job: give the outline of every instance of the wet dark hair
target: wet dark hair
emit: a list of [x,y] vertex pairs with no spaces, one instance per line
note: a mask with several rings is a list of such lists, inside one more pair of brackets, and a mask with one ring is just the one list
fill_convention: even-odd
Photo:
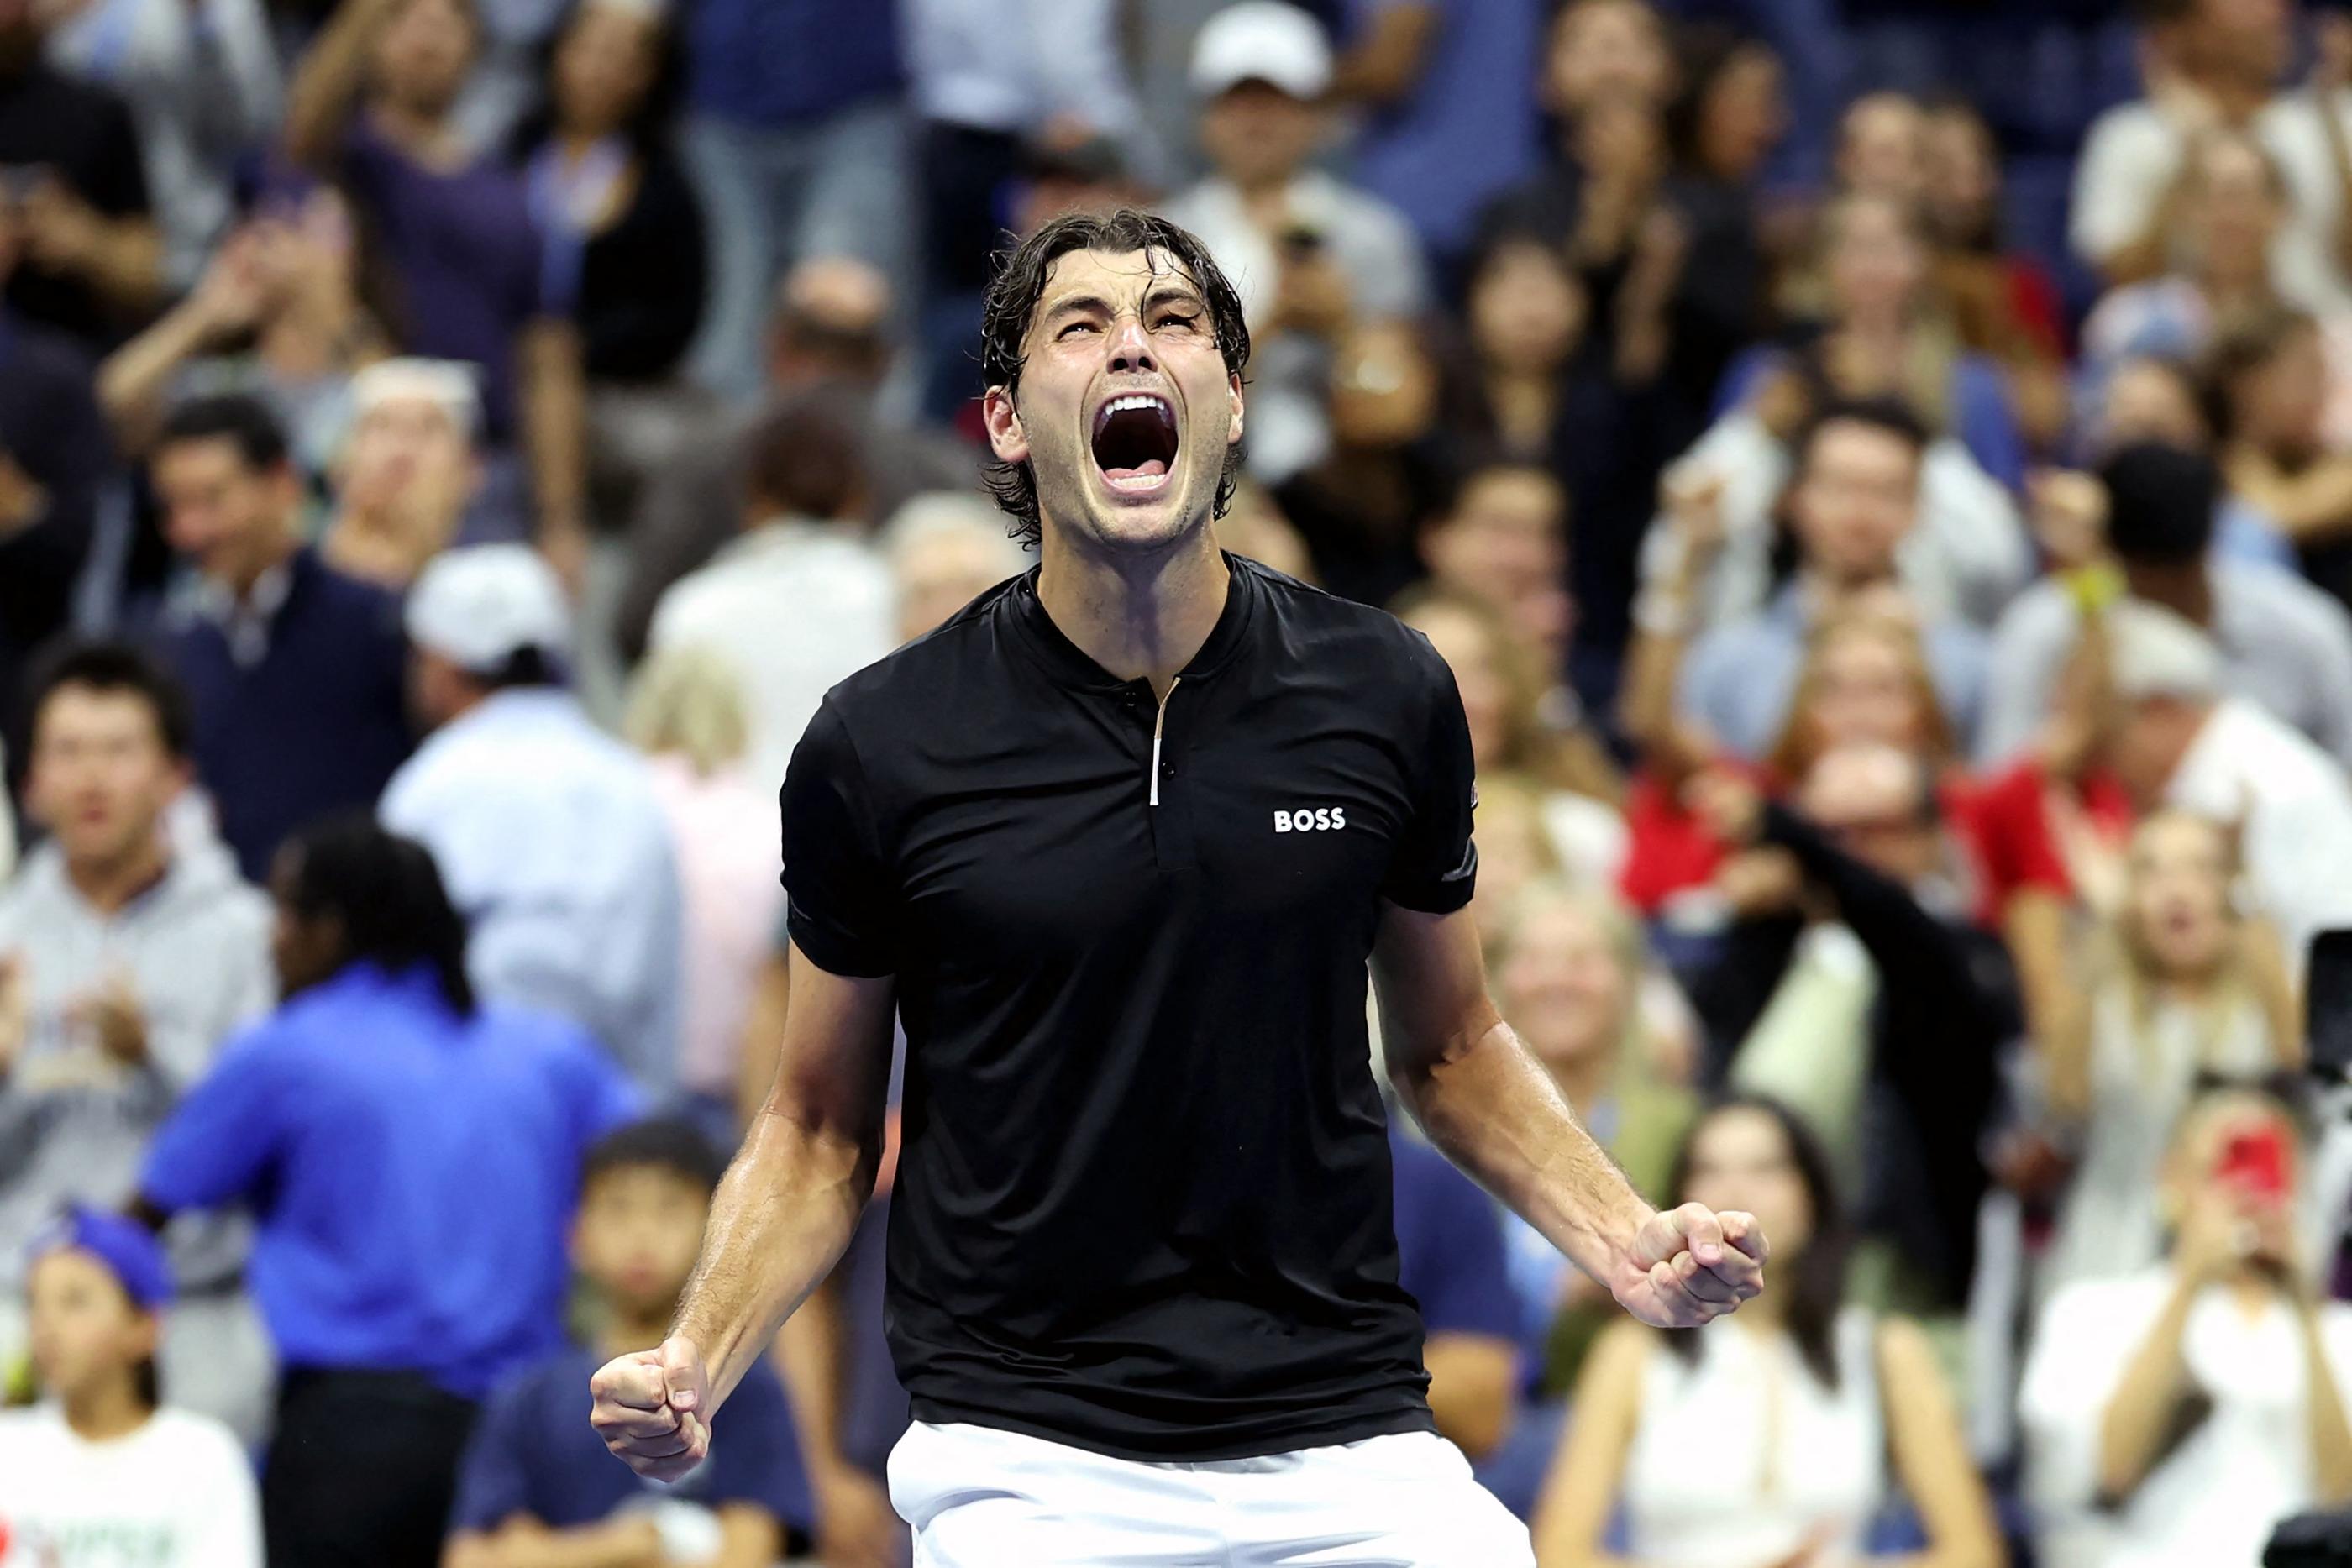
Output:
[[286,897],[293,913],[305,919],[334,917],[343,928],[342,966],[371,960],[391,971],[424,964],[432,969],[444,998],[459,1015],[473,1015],[478,1004],[466,967],[466,925],[451,902],[433,856],[419,842],[387,831],[364,814],[333,818],[298,833],[280,854],[290,869]]
[[726,1170],[726,1159],[693,1124],[675,1117],[658,1117],[626,1124],[609,1134],[591,1147],[583,1163],[580,1188],[583,1194],[601,1177],[622,1170],[650,1168],[674,1175],[694,1185],[706,1197],[714,1192]]
[[136,646],[120,642],[89,642],[62,645],[37,668],[31,684],[29,707],[37,731],[38,716],[53,696],[67,687],[108,694],[129,693],[145,703],[152,715],[163,747],[173,760],[186,761],[193,747],[194,710],[184,687],[166,668]]
[[[1198,286],[1206,306],[1214,340],[1228,372],[1242,374],[1252,349],[1239,296],[1200,239],[1167,219],[1129,206],[1101,213],[1076,213],[1058,218],[1001,255],[983,302],[982,362],[984,385],[1015,394],[1025,361],[1024,345],[1054,265],[1062,256],[1076,251],[1162,253],[1172,267]],[[991,460],[983,465],[983,480],[1002,508],[1016,520],[1012,536],[1030,545],[1039,541],[1042,532],[1034,476],[1028,463]],[[1226,513],[1239,478],[1241,447],[1229,447],[1213,502],[1217,517]]]
[[[1812,1234],[1801,1253],[1778,1256],[1769,1266],[1770,1287],[1788,1300],[1786,1321],[1805,1364],[1826,1389],[1835,1392],[1841,1383],[1835,1340],[1837,1321],[1843,1304],[1851,1239],[1837,1194],[1830,1156],[1821,1140],[1799,1113],[1776,1097],[1735,1093],[1713,1101],[1689,1128],[1676,1152],[1667,1185],[1671,1203],[1686,1202],[1696,1143],[1706,1131],[1728,1113],[1745,1111],[1760,1113],[1779,1127],[1812,1211]],[[1666,1347],[1686,1362],[1696,1362],[1700,1346],[1694,1333],[1666,1333]]]

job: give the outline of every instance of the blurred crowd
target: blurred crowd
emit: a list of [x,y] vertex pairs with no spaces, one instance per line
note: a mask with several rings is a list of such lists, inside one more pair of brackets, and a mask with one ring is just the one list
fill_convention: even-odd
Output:
[[1775,1247],[1764,1298],[1699,1333],[1650,1333],[1396,1122],[1395,1215],[1441,1427],[1533,1531],[1546,1567],[1839,1568],[1878,1554],[1932,1568],[2252,1568],[2280,1520],[2352,1501],[2352,1135],[2306,1059],[2313,937],[2352,921],[2352,19],[2290,0],[2142,0],[2138,6],[1821,0],[0,0],[0,1565],[905,1566],[883,1463],[907,1416],[881,1336],[890,1166],[851,1251],[720,1415],[716,1458],[676,1489],[638,1484],[586,1426],[588,1371],[663,1337],[725,1157],[767,1092],[787,998],[774,800],[791,750],[825,689],[1032,564],[979,486],[978,306],[994,253],[1061,213],[1144,204],[1200,234],[1240,289],[1252,331],[1245,477],[1218,530],[1227,549],[1407,620],[1454,669],[1479,768],[1477,920],[1500,1009],[1646,1197],[1754,1211]]

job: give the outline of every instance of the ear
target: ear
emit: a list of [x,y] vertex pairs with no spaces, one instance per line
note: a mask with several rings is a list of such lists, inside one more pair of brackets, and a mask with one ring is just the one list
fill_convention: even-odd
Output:
[[1228,439],[1228,446],[1238,444],[1243,439],[1244,424],[1244,398],[1242,380],[1238,372],[1229,373],[1229,399],[1231,413]]
[[982,408],[982,419],[992,450],[1000,462],[1013,463],[1026,462],[1030,455],[1030,447],[1016,408],[1013,390],[1004,386],[992,386],[985,392]]

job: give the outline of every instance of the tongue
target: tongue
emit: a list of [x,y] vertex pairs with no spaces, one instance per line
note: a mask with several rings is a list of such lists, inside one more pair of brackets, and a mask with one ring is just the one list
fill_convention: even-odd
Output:
[[1160,459],[1152,458],[1135,467],[1107,467],[1102,470],[1107,477],[1113,480],[1121,480],[1129,478],[1160,476],[1168,471],[1168,465]]

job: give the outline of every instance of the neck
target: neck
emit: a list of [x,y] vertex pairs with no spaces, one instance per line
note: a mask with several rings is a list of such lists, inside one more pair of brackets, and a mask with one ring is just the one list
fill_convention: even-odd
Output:
[[69,883],[85,902],[103,915],[113,915],[161,880],[169,869],[171,858],[159,824],[142,836],[134,847],[110,861],[98,862],[68,859],[64,867]]
[[2210,627],[2213,616],[2212,587],[2203,560],[2198,559],[2186,562],[2156,564],[2126,562],[2123,574],[2132,595],[2157,603],[2200,627]]
[[562,154],[568,159],[577,159],[584,155],[600,142],[615,132],[616,127],[588,122],[572,122],[561,127],[556,133],[555,140]]
[[215,576],[215,580],[241,602],[249,598],[262,577],[291,558],[298,547],[290,528],[280,528],[249,556]]
[[114,1379],[100,1388],[61,1401],[62,1412],[68,1427],[85,1441],[104,1441],[122,1437],[143,1427],[153,1413],[141,1400],[129,1376]]
[[385,99],[375,104],[374,114],[379,129],[394,142],[414,155],[429,159],[442,151],[447,118],[446,112]]
[[1511,367],[1490,370],[1486,377],[1488,399],[1505,435],[1515,442],[1540,441],[1548,435],[1558,396],[1558,380],[1553,371]]
[[[1772,1334],[1785,1332],[1788,1326],[1787,1293],[1769,1291],[1741,1304],[1734,1316],[1746,1329],[1760,1334]],[[1780,1278],[1784,1281],[1795,1260],[1775,1260],[1781,1270]]]
[[2252,119],[2273,96],[2269,82],[2252,80],[2233,73],[2194,71],[2189,73],[2195,87],[2216,104],[2225,123],[2238,126]]
[[1218,550],[1213,530],[1206,524],[1166,550],[1136,561],[1097,554],[1070,539],[1066,530],[1048,527],[1045,531],[1037,595],[1056,627],[1101,668],[1122,680],[1147,679],[1163,698],[1184,666],[1196,655],[1215,626],[1230,591],[1230,571]]

